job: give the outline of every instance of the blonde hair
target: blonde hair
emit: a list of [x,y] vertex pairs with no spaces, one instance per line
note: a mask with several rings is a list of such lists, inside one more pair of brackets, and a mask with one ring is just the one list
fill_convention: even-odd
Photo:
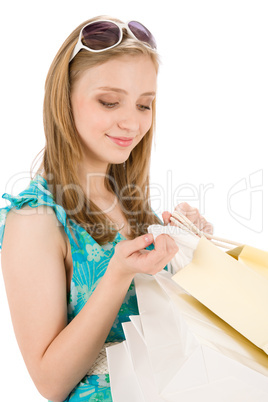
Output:
[[[157,53],[139,41],[132,38],[125,31],[122,42],[117,46],[104,52],[94,53],[84,50],[80,51],[69,64],[69,60],[78,38],[81,28],[88,23],[100,19],[107,19],[122,22],[109,17],[100,16],[85,22],[75,29],[63,44],[54,59],[48,73],[45,86],[44,109],[44,126],[46,141],[42,165],[50,188],[57,203],[62,205],[66,211],[68,217],[83,226],[96,241],[103,244],[113,240],[118,230],[105,213],[100,210],[92,201],[87,199],[80,185],[76,171],[78,163],[82,156],[81,145],[74,121],[71,107],[70,94],[74,83],[85,70],[114,58],[127,54],[133,56],[142,54],[150,56],[157,71],[159,63]],[[123,212],[127,220],[134,219],[135,223],[134,227],[130,225],[131,229],[130,237],[133,238],[146,232],[148,225],[161,222],[151,210],[149,196],[149,177],[150,159],[155,119],[155,100],[152,106],[153,114],[152,125],[141,141],[132,151],[127,161],[123,164],[109,164],[106,174],[105,184],[108,189],[117,195]],[[120,191],[124,191],[124,197],[120,197]]]

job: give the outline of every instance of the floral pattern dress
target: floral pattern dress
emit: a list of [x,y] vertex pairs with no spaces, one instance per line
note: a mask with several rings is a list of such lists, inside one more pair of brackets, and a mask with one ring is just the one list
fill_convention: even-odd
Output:
[[[0,248],[1,250],[4,233],[6,217],[11,208],[19,209],[26,205],[28,205],[33,208],[43,205],[51,207],[54,211],[58,220],[62,225],[70,241],[73,264],[73,273],[70,291],[67,296],[68,310],[68,322],[70,322],[82,309],[101,279],[105,272],[110,260],[114,253],[114,248],[117,243],[125,238],[118,232],[114,240],[101,247],[79,224],[72,220],[68,219],[65,211],[62,206],[56,204],[45,180],[42,176],[38,175],[30,183],[28,188],[20,193],[17,197],[5,193],[2,197],[11,203],[7,207],[0,209]],[[85,376],[64,401],[79,402],[85,401],[89,402],[112,401],[112,399],[108,374]],[[124,340],[124,335],[122,327],[123,322],[129,321],[129,315],[138,315],[138,309],[134,283],[133,281],[108,336],[105,342],[116,342]],[[149,245],[149,249],[153,247]]]

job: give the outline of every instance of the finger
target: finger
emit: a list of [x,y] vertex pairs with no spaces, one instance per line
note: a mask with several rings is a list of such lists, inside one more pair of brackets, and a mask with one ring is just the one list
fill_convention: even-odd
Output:
[[167,234],[164,234],[157,237],[155,241],[155,248],[150,253],[147,257],[149,263],[150,259],[150,264],[153,268],[151,274],[155,274],[164,268],[172,259],[179,250],[179,249],[175,241]]
[[168,225],[170,222],[171,213],[167,211],[165,211],[162,213],[162,217],[163,219],[164,225]]
[[198,209],[189,205],[188,203],[184,202],[179,204],[175,207],[175,211],[176,210],[184,215],[193,223],[198,220],[198,218],[200,215]]
[[162,234],[156,237],[155,244],[155,248],[152,250],[141,250],[129,256],[129,260],[135,261],[135,263],[139,268],[139,272],[142,272],[153,275],[162,270],[174,256],[178,250],[178,248],[175,242],[168,234]]
[[193,212],[191,211],[196,210],[196,208],[192,207],[192,206],[185,202],[181,202],[183,203],[179,203],[176,207],[175,210],[177,210],[183,213]]
[[154,240],[154,238],[152,234],[147,233],[147,234],[139,236],[136,238],[132,240],[128,240],[120,242],[116,247],[121,249],[121,250],[125,257],[127,257],[136,252],[144,249],[150,245]]
[[212,224],[208,222],[207,222],[202,230],[203,232],[213,235],[214,229]]
[[178,251],[179,249],[176,243],[173,238],[166,234],[161,234],[163,235],[158,236],[155,241],[154,253],[154,257],[157,263],[164,266],[171,260]]
[[167,259],[167,260],[174,255],[178,251],[178,247],[175,242],[169,235],[165,234],[160,234],[155,240],[155,246],[153,250],[140,250],[137,254],[138,258],[139,256],[140,261],[144,261],[145,258],[146,260],[146,265],[153,265],[161,263],[162,259]]
[[213,234],[213,225],[210,223],[200,214],[198,209],[190,206],[190,205],[185,202],[184,203],[180,203],[175,209],[182,213],[200,230],[206,233]]
[[211,223],[207,222],[207,220],[202,216],[200,214],[196,221],[194,221],[195,226],[199,228],[201,231],[206,233],[213,234],[213,227]]
[[175,247],[176,248],[178,252],[178,246],[177,246],[175,241],[172,237],[167,234],[160,234],[155,240],[155,250],[159,252],[163,252],[163,254],[168,252],[171,251],[171,252],[175,251]]
[[206,228],[207,223],[206,219],[202,216],[199,215],[194,223],[196,227],[198,227],[199,230],[204,231],[205,226]]

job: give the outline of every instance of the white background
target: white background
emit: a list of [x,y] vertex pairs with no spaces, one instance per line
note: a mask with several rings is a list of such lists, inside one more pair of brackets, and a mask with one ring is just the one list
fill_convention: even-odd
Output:
[[[0,192],[19,192],[25,187],[32,160],[44,145],[42,122],[42,109],[44,82],[50,64],[60,45],[76,26],[87,19],[100,14],[110,15],[125,20],[136,19],[144,23],[155,35],[162,61],[159,75],[157,107],[157,127],[151,167],[151,175],[153,206],[159,214],[166,209],[172,210],[178,202],[185,201],[197,207],[214,226],[215,234],[268,250],[268,214],[267,201],[268,175],[267,146],[268,122],[267,118],[268,96],[268,5],[266,0],[194,0],[157,2],[152,0],[121,1],[47,0],[42,2],[16,0],[1,6],[1,60],[0,69],[1,107]],[[14,337],[7,304],[2,276],[0,276],[0,310],[1,322],[0,345],[0,378],[1,400],[6,402],[21,401],[42,401],[26,370]],[[1,199],[0,207],[7,205]]]

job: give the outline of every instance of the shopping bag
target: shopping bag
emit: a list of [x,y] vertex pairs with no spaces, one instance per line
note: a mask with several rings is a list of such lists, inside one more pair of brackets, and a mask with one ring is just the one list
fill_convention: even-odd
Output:
[[175,273],[186,266],[192,260],[194,252],[197,246],[200,238],[176,226],[166,225],[166,226],[154,224],[148,227],[148,233],[151,233],[154,237],[154,241],[160,234],[167,234],[173,238],[178,247],[178,251],[175,255],[171,261],[171,272]]
[[249,246],[242,246],[228,252],[224,252],[205,238],[201,238],[194,253],[192,261],[173,276],[173,280],[194,297],[256,345],[268,354],[268,253]]
[[180,401],[189,402],[195,402],[199,400],[209,402],[235,402],[239,401],[248,402],[263,402],[268,400],[268,359],[267,355],[187,293],[171,279],[172,275],[164,271],[154,276],[144,275],[136,275],[135,282],[140,316],[131,317],[131,322],[123,324],[126,341],[118,345],[108,348],[107,352],[112,394],[114,402],[138,402],[142,401],[151,402],[176,402]]

